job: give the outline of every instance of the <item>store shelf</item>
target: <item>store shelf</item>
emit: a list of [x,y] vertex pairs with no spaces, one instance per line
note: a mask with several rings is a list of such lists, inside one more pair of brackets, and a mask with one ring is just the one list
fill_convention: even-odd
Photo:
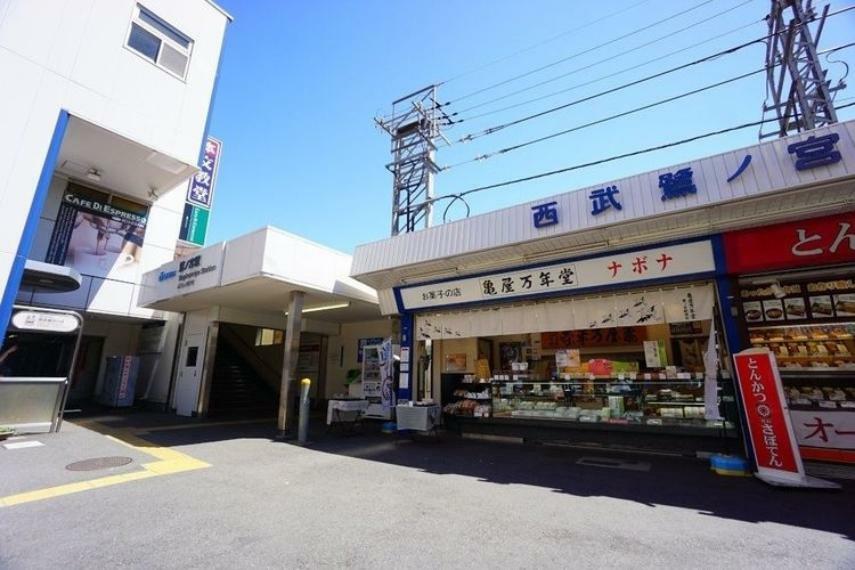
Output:
[[698,406],[702,407],[706,404],[702,402],[690,401],[685,402],[673,401],[668,402],[664,401],[654,401],[646,400],[643,405],[651,405],[674,406]]

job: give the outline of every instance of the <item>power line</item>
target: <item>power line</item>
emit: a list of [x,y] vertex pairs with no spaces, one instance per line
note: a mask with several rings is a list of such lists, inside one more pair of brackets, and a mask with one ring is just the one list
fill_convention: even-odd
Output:
[[[554,133],[533,139],[456,163],[443,167],[443,171],[474,162],[486,160],[494,156],[510,152],[574,132],[653,108],[706,91],[720,87],[749,77],[767,71],[771,66],[765,66],[759,69],[739,75],[714,83],[667,98],[658,100],[648,104],[579,125]],[[851,47],[855,44],[854,42],[848,44],[820,52],[820,54],[830,53]],[[548,113],[544,112],[528,118],[532,118]]]
[[[600,65],[604,63],[618,59],[654,44],[671,38],[676,34],[666,34],[636,46],[632,48],[572,70],[528,86],[468,107],[450,114],[452,118],[468,112],[517,95]],[[454,123],[473,120],[480,117],[510,109],[543,99],[640,67],[715,40],[765,21],[765,18],[761,18],[748,24],[686,47],[671,52],[626,69],[586,83],[561,90],[514,105],[493,111],[486,112],[472,117],[456,119]],[[723,11],[689,25],[676,32],[681,33],[708,22],[754,1],[755,0],[745,0],[745,1]]]
[[[643,154],[674,147],[704,139],[736,131],[759,126],[763,124],[777,121],[777,118],[741,124],[723,129],[708,132],[683,139],[626,153],[575,165],[559,169],[519,178],[474,188],[461,192],[440,196],[432,199],[433,203],[445,199],[451,199],[452,203],[474,193],[507,186],[577,170]],[[855,102],[836,107],[840,110],[855,106]]]
[[733,77],[667,98],[658,100],[652,103],[638,107],[579,125],[554,133],[533,139],[470,159],[441,168],[444,171],[474,162],[486,160],[494,156],[507,153],[574,132],[581,130],[659,106],[693,95],[735,82],[766,71],[765,67]]
[[[723,56],[730,55],[752,45],[765,42],[777,34],[770,34],[703,57],[641,78],[592,95],[588,96],[501,124],[483,130],[476,133],[470,133],[460,138],[457,142],[467,142],[483,136],[489,135],[509,127],[565,109],[607,95],[665,76],[678,71],[716,59]],[[854,5],[828,14],[829,17],[855,9]],[[829,49],[820,53],[830,53]]]
[[444,105],[452,104],[484,92],[539,72],[580,56],[617,42],[662,24],[672,20],[680,16],[698,9],[714,1],[715,0],[703,0],[703,1],[687,9],[678,12],[652,23],[616,37],[607,41],[557,60],[534,69],[487,86],[458,97]]
[[467,142],[540,117],[586,102],[636,86],[694,66],[702,64],[726,55],[730,55],[757,43],[762,43],[765,38],[760,38],[695,60],[612,88],[551,108],[482,130],[476,133],[471,133],[459,139],[458,142]]
[[571,34],[585,29],[591,26],[627,12],[643,4],[650,2],[652,0],[642,0],[625,8],[618,10],[574,28],[560,33],[551,37],[516,51],[460,73],[445,80],[438,84],[443,85],[503,62],[522,54],[547,44]]

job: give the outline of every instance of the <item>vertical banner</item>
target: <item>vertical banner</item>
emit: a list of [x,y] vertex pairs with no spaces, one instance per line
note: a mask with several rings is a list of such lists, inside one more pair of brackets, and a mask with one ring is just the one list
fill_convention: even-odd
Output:
[[391,337],[382,342],[379,352],[380,358],[381,385],[380,390],[381,403],[385,412],[396,406],[396,397],[394,389],[394,362],[392,342]]
[[187,250],[187,243],[191,246],[203,246],[206,240],[207,230],[214,194],[216,180],[223,148],[223,142],[209,136],[206,141],[199,166],[199,170],[190,180],[188,187],[179,235],[179,242],[176,247],[176,256],[180,256],[178,250]]
[[773,485],[794,486],[807,486],[805,474],[785,400],[779,372],[773,353],[761,347],[742,351],[733,356],[750,438],[755,457],[758,478]]
[[212,205],[215,185],[215,181],[218,171],[222,149],[222,142],[209,136],[206,141],[203,155],[199,166],[200,170],[196,173],[190,181],[187,196],[187,202],[209,210]]
[[[70,188],[63,196],[56,219],[45,259],[47,263],[70,267],[85,275],[104,277],[120,281],[135,282],[142,251],[147,222],[147,208],[141,204],[136,211],[129,209],[137,205],[123,199],[123,207],[110,203],[107,194],[101,199],[76,193]],[[96,194],[93,190],[87,194]]]
[[209,211],[186,202],[180,228],[179,239],[198,246],[203,246],[205,241],[209,216]]

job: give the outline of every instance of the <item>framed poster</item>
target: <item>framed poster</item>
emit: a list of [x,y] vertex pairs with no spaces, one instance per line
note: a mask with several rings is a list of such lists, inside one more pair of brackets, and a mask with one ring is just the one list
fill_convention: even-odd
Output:
[[450,353],[445,356],[445,371],[451,373],[461,373],[467,371],[467,353]]
[[372,345],[379,345],[383,343],[384,339],[381,337],[367,337],[358,339],[357,344],[357,362],[362,364],[364,353],[364,347]]

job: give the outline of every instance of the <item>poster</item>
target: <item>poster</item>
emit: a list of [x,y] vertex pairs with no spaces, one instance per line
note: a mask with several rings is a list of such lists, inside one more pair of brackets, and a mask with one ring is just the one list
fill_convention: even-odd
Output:
[[667,356],[665,345],[663,340],[647,340],[643,342],[645,358],[645,363],[647,368],[661,368],[668,365]]
[[467,372],[467,353],[452,353],[445,356],[445,371],[451,373],[458,373]]
[[581,358],[579,349],[567,349],[565,350],[557,350],[555,354],[556,361],[556,365],[559,370],[566,368],[577,368],[581,366]]
[[382,344],[384,338],[380,337],[368,337],[358,339],[357,344],[357,362],[362,364],[363,358],[364,348],[365,346],[378,345]]
[[70,189],[63,196],[54,226],[45,260],[48,263],[70,267],[84,275],[109,278],[117,281],[136,282],[147,222],[147,208],[141,204],[137,211],[130,210],[135,205],[127,201],[127,209],[111,203],[107,194],[100,198],[90,197],[97,192],[87,191],[85,196]]

